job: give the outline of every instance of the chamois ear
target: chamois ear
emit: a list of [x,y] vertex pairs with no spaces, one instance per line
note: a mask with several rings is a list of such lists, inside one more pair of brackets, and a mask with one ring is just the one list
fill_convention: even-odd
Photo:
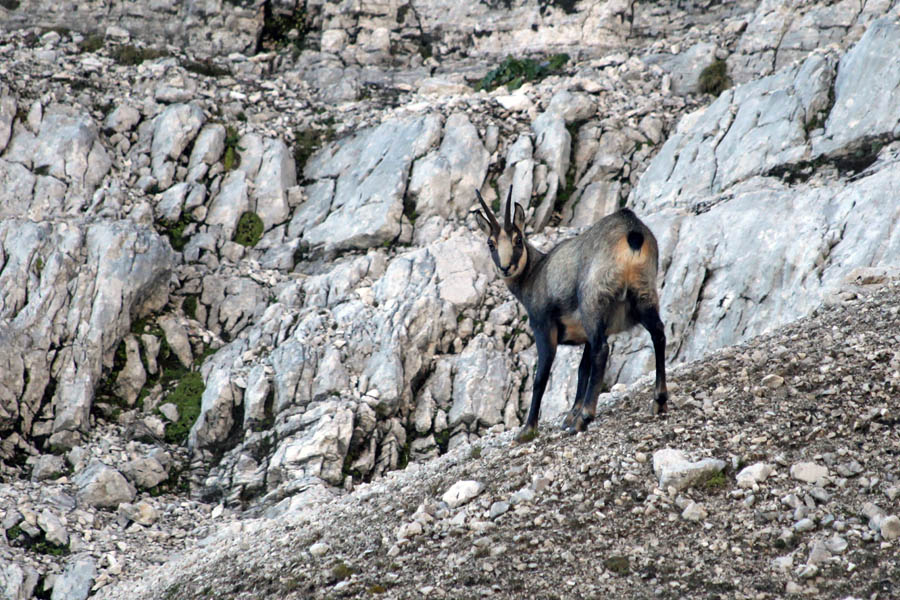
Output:
[[489,237],[492,233],[492,226],[489,220],[479,211],[474,211],[474,216],[477,224],[480,229]]
[[520,232],[524,233],[525,215],[524,210],[520,204],[516,203],[515,205],[514,220],[514,225]]

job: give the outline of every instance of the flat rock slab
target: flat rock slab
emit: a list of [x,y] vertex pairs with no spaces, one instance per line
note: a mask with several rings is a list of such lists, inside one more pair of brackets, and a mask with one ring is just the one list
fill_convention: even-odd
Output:
[[669,448],[656,451],[653,456],[653,471],[659,480],[660,488],[665,490],[672,486],[679,491],[683,490],[707,479],[725,468],[725,461],[718,459],[708,458],[693,462],[689,460],[683,451]]

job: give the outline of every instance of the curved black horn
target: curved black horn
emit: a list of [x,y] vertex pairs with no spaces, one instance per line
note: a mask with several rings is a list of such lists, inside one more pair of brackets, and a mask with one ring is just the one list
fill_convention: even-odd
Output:
[[507,231],[511,231],[512,227],[511,214],[511,208],[512,202],[511,200],[513,188],[512,184],[510,184],[506,202],[504,217],[504,229]]
[[478,189],[475,189],[476,196],[479,201],[486,216],[490,221],[492,225],[495,229],[499,229],[499,224],[495,216],[484,200]]

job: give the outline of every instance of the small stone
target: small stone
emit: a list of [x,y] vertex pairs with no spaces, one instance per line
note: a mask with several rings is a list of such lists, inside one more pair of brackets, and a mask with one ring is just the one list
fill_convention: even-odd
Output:
[[885,517],[881,522],[880,531],[882,537],[886,540],[893,540],[900,537],[900,517],[894,515]]
[[683,511],[681,515],[683,519],[696,522],[704,519],[709,515],[703,505],[692,501]]
[[658,477],[660,488],[665,490],[672,487],[680,491],[707,479],[724,469],[726,465],[722,460],[709,458],[693,462],[688,461],[683,451],[667,448],[654,452],[652,461],[654,473]]
[[123,502],[130,502],[134,499],[136,492],[134,488],[119,471],[96,460],[72,479],[77,487],[76,499],[81,506],[89,505],[98,508],[114,508]]
[[797,575],[802,579],[809,579],[813,577],[818,574],[818,566],[810,564],[806,564],[798,568]]
[[832,554],[841,554],[847,549],[848,545],[847,540],[836,534],[832,536],[832,537],[825,541],[825,546]]
[[328,544],[322,542],[318,542],[311,545],[308,550],[313,557],[320,558],[326,555],[330,550],[330,548]]
[[478,481],[470,480],[463,480],[454,484],[443,494],[442,499],[450,508],[455,508],[469,502],[483,491],[484,485]]
[[816,526],[815,522],[809,518],[803,518],[794,524],[794,529],[799,532],[804,532],[813,530]]
[[793,478],[805,482],[822,486],[829,474],[828,468],[811,462],[802,462],[796,464],[791,467],[790,473]]
[[423,533],[423,525],[417,521],[411,521],[413,522],[406,523],[399,528],[396,536],[398,540],[410,539]]
[[524,502],[529,502],[533,500],[535,496],[534,490],[527,486],[521,489],[513,494],[510,498],[510,503],[514,505]]
[[510,503],[503,501],[497,501],[491,505],[489,514],[491,519],[495,519],[508,511],[510,507]]
[[69,541],[69,534],[59,518],[49,510],[44,509],[37,519],[37,524],[44,532],[47,541],[58,546],[67,546]]
[[141,501],[134,504],[128,503],[119,504],[118,512],[129,520],[144,526],[150,526],[158,520],[159,516],[159,511],[152,505],[145,501]]
[[49,454],[39,456],[32,470],[31,479],[35,482],[45,481],[51,479],[56,479],[65,473],[66,469],[64,460],[61,456]]
[[776,389],[780,387],[784,384],[784,378],[776,374],[769,374],[764,377],[761,381],[762,385],[771,389]]
[[772,564],[776,569],[784,571],[790,571],[793,567],[793,554],[788,554],[788,555],[777,557],[772,560]]
[[175,404],[167,402],[159,406],[159,412],[169,421],[173,423],[179,421],[180,415],[177,407]]
[[811,545],[809,556],[807,560],[807,564],[816,565],[826,561],[831,558],[831,553],[827,548],[827,544],[821,540],[815,540]]
[[742,488],[751,488],[765,480],[773,471],[773,466],[763,463],[757,463],[744,468],[737,474],[736,479],[737,485]]
[[796,583],[792,581],[788,581],[785,588],[785,593],[792,595],[797,595],[803,593],[803,587]]

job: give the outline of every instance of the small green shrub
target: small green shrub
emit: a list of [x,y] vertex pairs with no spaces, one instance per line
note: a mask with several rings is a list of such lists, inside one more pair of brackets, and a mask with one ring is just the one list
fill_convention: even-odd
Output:
[[185,229],[192,221],[190,217],[186,215],[182,215],[180,219],[174,223],[166,222],[162,222],[163,233],[168,237],[170,244],[175,251],[180,252],[183,250],[189,240],[184,234]]
[[630,568],[629,565],[629,560],[627,556],[612,556],[606,559],[603,562],[605,568],[614,573],[620,575],[624,575],[628,574]]
[[255,213],[247,211],[243,213],[238,222],[233,239],[236,242],[246,247],[252,247],[256,245],[262,236],[264,226],[260,217]]
[[714,491],[725,487],[727,483],[727,479],[723,471],[717,471],[712,474],[705,480],[700,483],[698,487],[699,487],[708,491]]
[[229,171],[236,167],[240,164],[240,158],[238,152],[244,150],[238,144],[240,136],[236,129],[231,126],[226,126],[225,148],[223,161],[225,171]]
[[469,454],[471,459],[480,459],[482,455],[482,448],[476,445],[471,447]]
[[91,53],[95,52],[104,46],[104,39],[102,35],[98,34],[91,34],[84,38],[79,44],[79,51],[82,53]]
[[0,0],[0,6],[10,11],[18,9],[20,5],[20,0]]
[[716,60],[710,65],[703,69],[699,77],[699,89],[701,93],[706,93],[718,96],[724,91],[732,86],[732,81],[727,72],[727,65],[725,61],[721,60]]
[[205,385],[199,372],[188,372],[182,377],[174,390],[167,396],[166,401],[176,404],[179,414],[179,420],[166,427],[165,436],[166,442],[178,444],[186,439],[190,429],[200,413],[202,395],[205,389]]
[[509,56],[496,68],[487,73],[476,86],[476,89],[489,91],[506,84],[507,89],[511,91],[518,88],[524,83],[530,81],[538,81],[561,70],[570,58],[567,54],[555,54],[545,61],[540,61],[531,58],[519,59]]
[[350,578],[356,571],[340,560],[331,570],[332,579],[338,582]]
[[140,64],[147,60],[152,60],[171,55],[168,51],[163,49],[149,48],[141,48],[131,45],[124,45],[115,47],[110,54],[117,64],[128,66],[135,66]]

